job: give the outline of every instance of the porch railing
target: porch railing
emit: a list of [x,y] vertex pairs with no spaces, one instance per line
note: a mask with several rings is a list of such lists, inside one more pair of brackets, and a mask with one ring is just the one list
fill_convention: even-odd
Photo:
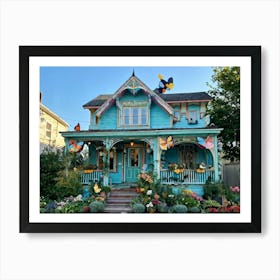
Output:
[[88,184],[92,183],[97,182],[101,179],[102,174],[102,170],[94,170],[93,172],[87,173],[81,172],[80,175],[80,179],[82,184]]
[[184,171],[178,174],[172,171],[166,170],[162,170],[160,171],[160,175],[161,183],[164,184],[205,184],[206,180],[210,178],[210,181],[214,181],[214,171],[212,170],[205,170],[205,172],[201,173],[197,172],[196,170],[186,169]]

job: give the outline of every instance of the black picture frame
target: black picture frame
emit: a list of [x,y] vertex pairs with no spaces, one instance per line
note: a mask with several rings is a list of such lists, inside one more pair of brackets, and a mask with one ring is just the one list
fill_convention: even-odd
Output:
[[[20,106],[19,110],[20,124],[20,233],[73,233],[75,232],[84,233],[88,232],[93,233],[213,233],[217,232],[222,233],[261,233],[261,46],[19,46],[19,98]],[[233,223],[216,223],[212,222],[202,223],[96,223],[40,223],[29,221],[29,176],[30,172],[29,165],[29,157],[30,153],[29,140],[30,135],[29,126],[29,66],[30,58],[39,56],[45,57],[94,56],[149,56],[153,57],[160,56],[196,56],[200,57],[211,56],[228,56],[232,57],[237,56],[245,56],[251,58],[251,156],[251,222]]]

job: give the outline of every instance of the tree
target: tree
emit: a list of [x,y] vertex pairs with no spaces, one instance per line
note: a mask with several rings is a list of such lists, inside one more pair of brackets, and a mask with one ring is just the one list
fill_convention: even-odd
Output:
[[211,118],[211,123],[215,124],[218,127],[223,128],[223,130],[218,137],[219,141],[223,144],[223,158],[233,161],[239,161],[240,157],[240,67],[214,67],[211,79],[214,84],[207,84],[210,87],[209,94],[213,99],[208,107],[208,113]]
[[40,156],[40,196],[43,196],[49,199],[53,200],[57,198],[57,194],[55,192],[56,177],[57,177],[59,172],[63,170],[65,168],[64,165],[63,157],[62,153],[58,150],[59,151],[55,151],[48,149],[50,150],[45,150]]

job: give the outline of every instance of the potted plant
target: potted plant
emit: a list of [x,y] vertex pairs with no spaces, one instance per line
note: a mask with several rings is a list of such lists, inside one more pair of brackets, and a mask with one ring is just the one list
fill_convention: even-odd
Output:
[[86,173],[92,173],[94,171],[95,167],[93,164],[90,163],[86,165],[83,167],[83,172]]

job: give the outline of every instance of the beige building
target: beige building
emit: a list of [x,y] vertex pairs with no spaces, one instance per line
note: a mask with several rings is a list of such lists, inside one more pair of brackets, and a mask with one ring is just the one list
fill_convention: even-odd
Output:
[[41,93],[40,96],[40,142],[41,150],[45,147],[47,146],[55,148],[61,148],[65,146],[64,138],[61,136],[60,132],[64,131],[68,131],[68,129],[69,125],[61,118],[44,105],[41,102]]

